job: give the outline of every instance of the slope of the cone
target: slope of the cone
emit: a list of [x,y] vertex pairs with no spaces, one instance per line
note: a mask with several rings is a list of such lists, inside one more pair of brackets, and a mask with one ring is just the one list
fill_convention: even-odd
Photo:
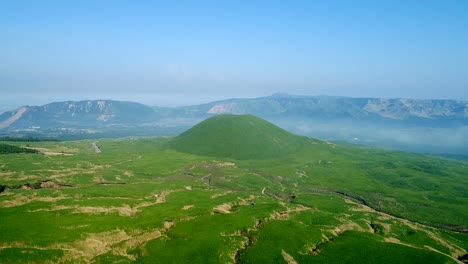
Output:
[[205,120],[173,139],[170,143],[170,147],[179,151],[200,155],[218,157],[225,157],[237,159],[261,159],[282,157],[292,153],[308,142],[308,138],[295,135],[288,132],[260,118],[250,115],[218,115]]

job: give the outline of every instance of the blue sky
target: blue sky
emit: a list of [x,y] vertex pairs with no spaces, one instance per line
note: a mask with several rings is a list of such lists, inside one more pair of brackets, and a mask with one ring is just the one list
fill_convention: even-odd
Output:
[[394,97],[468,99],[468,1],[461,0],[367,1],[186,1],[16,1],[0,1],[0,99],[28,104],[42,104],[50,101],[100,98],[137,101],[155,105],[186,105],[233,97],[258,97],[278,92],[303,95],[334,95],[358,97]]

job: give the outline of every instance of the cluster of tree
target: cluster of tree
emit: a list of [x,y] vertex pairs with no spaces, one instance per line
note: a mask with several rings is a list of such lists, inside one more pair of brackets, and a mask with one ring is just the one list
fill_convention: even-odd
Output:
[[0,137],[0,141],[20,142],[33,142],[50,141],[59,141],[56,139],[45,138],[31,137],[14,137],[6,136],[4,137]]
[[0,154],[4,154],[23,153],[40,153],[38,150],[20,147],[12,145],[1,143],[0,144]]

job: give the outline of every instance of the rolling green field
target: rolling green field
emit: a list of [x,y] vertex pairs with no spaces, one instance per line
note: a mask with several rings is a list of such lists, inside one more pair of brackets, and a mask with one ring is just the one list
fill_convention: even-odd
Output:
[[32,262],[37,263],[125,263],[129,262],[152,263],[460,263],[466,260],[468,245],[468,166],[467,162],[372,148],[340,145],[311,139],[289,154],[281,157],[256,157],[245,159],[219,156],[215,157],[191,154],[174,150],[172,138],[127,138],[99,140],[97,144],[102,152],[96,153],[91,141],[45,142],[8,142],[13,145],[38,149],[42,154],[25,153],[0,155],[0,233],[0,258],[2,263]]

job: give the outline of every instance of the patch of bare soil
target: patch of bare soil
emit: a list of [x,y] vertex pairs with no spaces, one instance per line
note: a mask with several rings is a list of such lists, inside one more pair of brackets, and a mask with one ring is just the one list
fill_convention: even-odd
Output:
[[242,236],[242,231],[240,230],[235,231],[234,233],[228,234],[222,232],[221,234],[220,232],[220,236],[225,237],[235,237]]
[[99,214],[103,213],[106,214],[113,213],[117,213],[121,216],[134,216],[138,212],[138,208],[132,207],[128,205],[124,205],[120,207],[102,207],[98,206],[92,207],[93,206],[76,207],[73,213],[95,214]]
[[93,182],[100,183],[100,182],[104,182],[105,181],[103,177],[101,176],[96,176],[94,177],[93,178]]
[[127,205],[124,205],[120,207],[115,207],[85,206],[81,207],[77,205],[72,206],[58,205],[59,206],[54,206],[50,208],[43,208],[29,211],[31,212],[46,211],[58,211],[62,210],[73,209],[72,213],[75,214],[79,213],[86,214],[104,214],[117,213],[121,216],[128,216],[126,217],[134,216],[138,211],[137,207],[131,207]]
[[227,195],[233,192],[231,191],[225,191],[227,192],[214,194],[210,197],[213,199],[223,196]]
[[185,216],[181,217],[179,221],[181,222],[185,222],[190,221],[197,218],[196,216]]
[[145,201],[147,202],[142,202],[136,205],[135,208],[138,209],[144,207],[148,207],[156,204],[156,202],[149,202]]
[[54,206],[50,208],[42,208],[33,210],[29,210],[28,212],[32,212],[47,211],[57,211],[71,209],[77,208],[73,206],[57,205],[59,206]]
[[164,223],[164,229],[168,230],[169,229],[173,226],[174,226],[174,222],[169,220],[166,220]]
[[285,220],[289,219],[290,215],[293,213],[300,212],[308,210],[312,210],[312,208],[303,206],[304,205],[302,205],[292,208],[288,207],[284,210],[279,212],[276,212],[276,211],[271,214],[268,219],[275,220]]
[[227,214],[231,213],[232,208],[232,204],[230,203],[225,203],[220,205],[219,205],[213,208],[211,214]]
[[377,223],[381,225],[382,225],[384,229],[384,233],[386,234],[390,233],[391,229],[391,227],[392,225],[388,223],[380,222]]
[[159,238],[163,235],[162,231],[158,229],[154,229],[156,230],[146,231],[135,231],[131,233],[131,238],[127,240],[123,243],[113,248],[113,253],[124,256],[132,260],[136,260],[136,256],[127,254],[127,251],[132,249],[141,248],[147,243],[152,240]]
[[65,177],[76,176],[76,175],[89,174],[96,175],[98,172],[98,170],[104,169],[113,167],[111,166],[113,165],[106,164],[108,165],[98,165],[90,163],[89,164],[85,164],[89,167],[87,168],[82,168],[82,164],[78,164],[75,168],[50,169],[44,169],[35,171],[40,174],[43,174],[48,175],[48,179],[53,179]]
[[297,264],[297,263],[294,259],[293,257],[283,250],[282,249],[281,253],[285,262],[289,264]]
[[30,147],[30,149],[34,149],[39,151],[43,154],[47,156],[72,156],[75,154],[69,152],[53,150],[46,148],[34,147]]
[[238,197],[239,200],[238,205],[254,205],[254,202],[257,197],[254,195],[250,195],[249,197],[244,199],[245,198],[242,198]]
[[167,196],[174,191],[163,191],[159,194],[155,195],[156,199],[156,203],[162,203],[166,202],[166,196]]
[[412,245],[401,242],[399,239],[392,237],[385,237],[384,240],[385,242],[397,244],[403,245],[408,247],[417,248],[417,247]]
[[11,189],[20,189],[30,191],[30,190],[46,188],[55,189],[65,187],[72,187],[74,186],[61,184],[53,181],[47,180],[38,182],[31,183],[27,182],[27,183],[19,185],[9,185],[11,186],[1,185],[3,186],[2,193],[6,188]]
[[10,192],[8,188],[6,189],[1,193],[0,192],[0,196],[11,196],[15,195],[14,193]]
[[40,188],[59,188],[64,186],[53,181],[47,180],[46,181],[42,181],[40,184]]
[[62,261],[71,261],[79,259],[85,260],[87,262],[91,262],[92,258],[103,254],[111,250],[113,246],[127,240],[131,239],[131,236],[124,231],[118,229],[116,230],[93,234],[89,234],[84,238],[80,240],[74,242],[70,244],[56,244],[51,247],[61,249],[65,251],[63,256]]
[[113,182],[105,181],[103,182],[98,182],[99,185],[124,185],[127,183],[125,182]]
[[134,173],[130,171],[126,171],[125,170],[124,175],[128,177],[133,177],[134,175]]
[[34,188],[29,184],[24,184],[22,185],[21,185],[20,189],[25,190],[33,190]]
[[198,166],[196,164],[192,164],[192,165],[185,168],[185,170],[186,170],[190,171],[196,168]]
[[11,175],[15,174],[15,172],[9,171],[5,172],[0,172],[0,177],[11,176]]
[[61,227],[64,229],[70,230],[82,228],[88,227],[90,225],[84,224],[80,225],[76,225],[72,226]]
[[[193,164],[184,168],[183,170],[187,172],[192,171],[195,169],[202,169],[210,171],[217,168],[230,167],[236,167],[236,164],[232,162],[226,162],[213,160],[213,161],[208,162],[204,163],[199,163]],[[189,173],[186,174],[193,176],[193,174]]]
[[298,171],[297,170],[296,175],[300,177],[298,178],[307,177],[308,177],[306,172],[304,171]]
[[182,210],[188,210],[194,207],[194,205],[184,205],[182,208]]
[[60,184],[56,182],[48,180],[43,181],[30,183],[29,182],[21,185],[15,185],[5,186],[3,187],[7,187],[10,189],[14,189],[31,190],[45,188],[58,188],[67,187],[71,187],[73,186],[69,185]]
[[[121,206],[111,206],[107,207],[99,206],[81,206],[77,205],[69,206],[54,206],[50,208],[44,209],[38,209],[31,212],[40,211],[55,211],[60,210],[73,209],[72,213],[91,214],[107,214],[116,213],[120,215],[120,216],[131,217],[135,216],[140,210],[140,208],[152,206],[156,204],[164,202],[159,195],[155,201],[143,201],[140,203],[132,206],[125,204]],[[115,197],[115,199],[121,199],[126,200],[130,198],[125,197]],[[173,191],[161,192],[166,195],[174,191],[174,189]],[[46,202],[47,197],[43,197],[39,199]],[[194,206],[192,205],[189,207],[187,207],[187,210]],[[106,199],[109,197],[102,197]],[[21,202],[25,198],[22,198]]]
[[0,249],[9,248],[24,248],[29,247],[23,242],[19,242],[15,241],[15,242],[4,243],[0,243]]
[[69,199],[70,197],[65,196],[53,197],[45,197],[37,196],[37,193],[33,193],[33,194],[26,196],[19,194],[15,195],[13,200],[5,200],[0,203],[0,207],[11,207],[23,205],[34,201],[50,202],[54,202],[65,199]]
[[[42,177],[39,176],[37,175],[30,175],[32,174],[26,175],[24,171],[18,171],[20,172],[13,171],[15,172],[5,172],[4,177],[2,177],[3,180],[8,181],[25,181],[34,180]],[[1,172],[0,174],[0,178],[2,176]]]
[[217,162],[217,164],[216,162],[217,166],[222,167],[234,167],[237,165],[233,162]]
[[349,209],[350,211],[363,212],[375,212],[375,210],[367,206],[356,202],[346,198],[344,200],[346,203],[356,205],[356,207],[353,207]]
[[344,233],[346,231],[352,230],[364,232],[368,231],[370,230],[364,230],[361,226],[356,223],[351,221],[347,221],[347,222],[339,226],[338,226],[331,230],[328,230],[330,233],[337,237]]
[[35,248],[43,250],[59,249],[64,251],[64,255],[59,262],[83,262],[91,263],[95,257],[110,252],[127,257],[131,260],[136,260],[136,256],[127,254],[127,251],[139,247],[143,246],[150,241],[161,237],[162,232],[158,229],[148,231],[134,230],[127,233],[126,231],[117,229],[115,230],[92,234],[88,234],[83,238],[77,241],[70,243],[59,243],[51,245],[47,247],[38,247],[27,245],[24,243],[16,242],[5,244],[0,244],[0,248]]
[[127,232],[123,230],[117,229],[117,230],[102,232],[101,233],[89,234],[84,238],[69,244],[56,244],[51,247],[65,250],[64,256],[61,260],[65,262],[69,261],[84,260],[87,262],[92,262],[92,259],[98,256],[109,252],[126,257],[131,260],[136,260],[136,256],[127,254],[128,250],[143,247],[148,242],[160,237],[164,234],[160,229],[146,230],[132,230]]

